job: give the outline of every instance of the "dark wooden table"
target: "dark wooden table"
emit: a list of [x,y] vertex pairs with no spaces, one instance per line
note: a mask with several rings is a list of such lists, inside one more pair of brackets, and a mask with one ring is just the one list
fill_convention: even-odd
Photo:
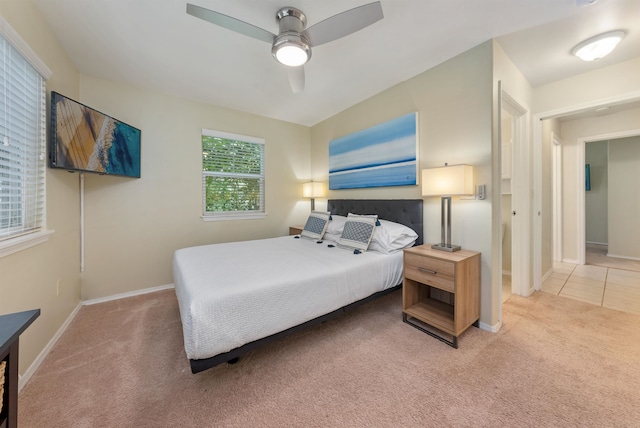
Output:
[[17,428],[18,390],[18,363],[19,337],[24,331],[40,314],[40,309],[36,309],[17,313],[4,315],[0,315],[0,362],[5,360],[6,364],[4,376],[4,393],[1,398],[3,405],[0,414],[0,428]]

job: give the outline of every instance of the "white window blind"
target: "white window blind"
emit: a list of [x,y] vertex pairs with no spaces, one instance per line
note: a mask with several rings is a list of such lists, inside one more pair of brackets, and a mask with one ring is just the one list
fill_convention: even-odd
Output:
[[202,130],[203,198],[203,217],[211,219],[239,218],[248,217],[260,217],[265,215],[264,202],[265,197],[264,162],[264,140],[259,138],[232,134],[209,130]]
[[45,183],[46,151],[45,147],[46,133],[46,94],[45,79],[17,49],[4,37],[0,35],[0,241],[40,231],[44,227],[45,215]]

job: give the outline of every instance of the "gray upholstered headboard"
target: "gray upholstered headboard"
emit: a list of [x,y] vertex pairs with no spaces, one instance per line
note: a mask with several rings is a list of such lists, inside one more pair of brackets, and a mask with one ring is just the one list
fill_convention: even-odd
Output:
[[418,235],[415,245],[419,245],[423,244],[423,199],[376,200],[368,199],[328,199],[327,209],[331,214],[346,216],[350,213],[357,214],[377,214],[380,219],[391,221],[402,224],[409,227],[415,231]]

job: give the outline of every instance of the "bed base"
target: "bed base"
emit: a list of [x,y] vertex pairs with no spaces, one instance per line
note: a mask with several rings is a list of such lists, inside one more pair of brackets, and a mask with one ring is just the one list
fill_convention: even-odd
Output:
[[313,326],[327,321],[343,314],[371,301],[400,289],[403,284],[399,284],[391,288],[376,293],[358,301],[352,303],[327,314],[318,317],[301,324],[275,334],[251,342],[227,352],[205,359],[190,360],[191,370],[193,374],[198,373],[223,363],[235,364],[241,356],[257,348],[285,337],[289,335]]

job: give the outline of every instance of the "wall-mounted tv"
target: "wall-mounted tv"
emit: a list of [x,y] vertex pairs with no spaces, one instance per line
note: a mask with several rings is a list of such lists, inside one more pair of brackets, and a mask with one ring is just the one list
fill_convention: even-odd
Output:
[[51,132],[49,158],[51,167],[75,171],[140,178],[141,134],[140,130],[60,94],[52,91],[51,96]]

